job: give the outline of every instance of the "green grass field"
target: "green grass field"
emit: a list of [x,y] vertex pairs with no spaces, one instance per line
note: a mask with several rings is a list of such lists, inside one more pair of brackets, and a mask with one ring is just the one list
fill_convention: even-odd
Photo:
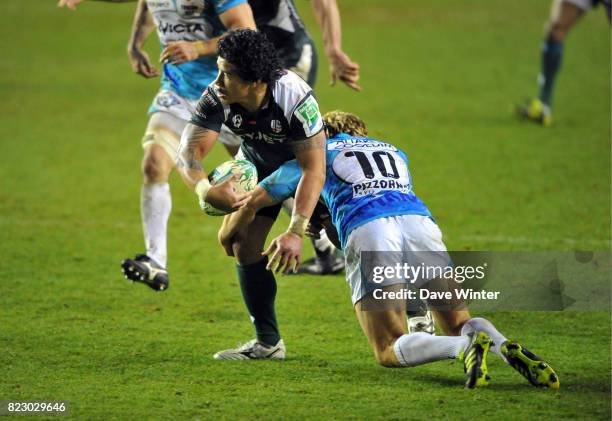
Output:
[[[173,209],[169,234],[171,288],[161,295],[123,280],[118,262],[143,249],[139,211],[141,138],[146,122],[146,110],[159,84],[132,74],[125,52],[134,4],[83,3],[77,12],[56,9],[54,0],[4,0],[0,68],[0,353],[0,400],[68,400],[73,417],[81,419],[331,418],[376,419],[610,419],[610,312],[526,312],[486,314],[508,337],[516,337],[547,358],[559,372],[561,391],[535,390],[514,371],[491,356],[491,388],[466,392],[460,363],[442,362],[412,369],[390,370],[377,366],[351,308],[348,289],[342,276],[278,278],[277,312],[288,351],[287,362],[219,363],[212,359],[213,352],[252,338],[252,329],[243,306],[232,260],[224,256],[215,239],[220,219],[202,216],[192,195],[175,174],[172,179]],[[356,94],[343,86],[329,88],[326,61],[321,62],[317,92],[323,112],[340,107],[358,113],[369,123],[372,134],[397,144],[409,153],[416,191],[434,212],[451,250],[610,250],[610,29],[601,9],[588,14],[569,37],[555,97],[555,126],[546,129],[516,121],[510,113],[511,104],[535,93],[542,28],[549,0],[440,0],[433,2],[406,0],[353,0],[341,3],[345,50],[361,64],[364,91]],[[321,42],[307,1],[296,2],[320,47]],[[209,169],[227,158],[219,147],[205,164]],[[154,34],[148,46],[152,58],[158,55]],[[279,233],[288,220],[283,215],[274,230]]]

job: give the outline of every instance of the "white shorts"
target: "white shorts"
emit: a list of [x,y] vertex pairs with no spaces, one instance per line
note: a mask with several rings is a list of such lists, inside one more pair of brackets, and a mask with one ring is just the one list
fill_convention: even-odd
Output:
[[[143,140],[143,148],[152,143],[160,143],[173,159],[176,159],[179,141],[182,131],[190,120],[199,100],[187,99],[170,90],[160,90],[155,97],[149,109],[151,116]],[[225,145],[230,146],[239,146],[242,140],[224,125],[222,125],[218,140]],[[175,141],[167,140],[158,140],[156,136],[151,135],[153,127],[160,126],[176,134],[179,138]]]
[[301,77],[305,81],[309,81],[311,75],[313,64],[313,49],[311,44],[307,43],[303,45],[301,55],[297,63],[293,66],[290,69]]
[[[346,279],[350,286],[353,305],[362,299],[367,293],[367,288],[363,283],[361,269],[361,251],[398,252],[424,252],[433,251],[442,252],[445,257],[446,247],[442,240],[442,234],[438,226],[428,217],[420,215],[400,215],[373,220],[355,229],[349,234],[344,252],[346,261]],[[389,279],[377,286],[381,287],[402,283],[406,280]],[[420,262],[409,262],[419,266]]]

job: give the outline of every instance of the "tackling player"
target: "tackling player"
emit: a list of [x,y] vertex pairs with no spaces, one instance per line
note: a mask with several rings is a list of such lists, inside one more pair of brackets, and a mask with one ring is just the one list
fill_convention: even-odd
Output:
[[[352,299],[358,320],[373,349],[377,362],[385,367],[409,367],[449,358],[462,358],[467,378],[466,387],[484,386],[488,383],[486,359],[489,348],[536,386],[559,388],[559,379],[549,365],[516,342],[508,341],[487,319],[471,318],[467,310],[446,310],[433,301],[429,303],[445,333],[458,336],[434,336],[420,332],[407,334],[404,299],[399,300],[397,308],[373,311],[367,305],[373,299],[361,275],[361,251],[369,251],[413,253],[426,251],[446,253],[441,233],[425,204],[414,194],[406,154],[392,145],[367,137],[366,125],[356,115],[335,111],[324,116],[328,139],[327,148],[327,177],[321,196],[328,208],[346,258],[346,276],[352,292]],[[226,218],[219,234],[220,241],[228,254],[233,256],[238,250],[238,243],[260,208],[277,203],[294,194],[301,173],[296,161],[289,161],[259,183],[247,205]],[[281,252],[275,254],[270,263],[278,271],[286,272],[299,264],[299,257]],[[383,291],[396,292],[404,279],[386,279],[381,285]],[[273,242],[265,254],[274,252],[277,245]],[[430,280],[427,285],[439,285],[440,281]],[[249,358],[246,344],[243,359]],[[446,284],[437,287],[445,289]]]
[[517,106],[516,110],[519,116],[547,127],[552,124],[552,98],[554,83],[562,62],[565,38],[585,12],[601,3],[604,7],[609,21],[611,17],[611,0],[553,0],[541,53],[541,70],[538,78],[539,94],[537,98],[532,99],[525,105]]
[[[248,201],[248,195],[238,195],[233,191],[231,180],[212,187],[200,163],[216,142],[223,124],[243,139],[239,155],[255,164],[260,178],[266,177],[287,161],[295,159],[301,171],[295,196],[295,204],[290,224],[286,232],[272,241],[281,253],[295,258],[301,249],[303,235],[325,180],[325,136],[322,119],[313,91],[298,75],[282,68],[273,44],[261,33],[250,30],[231,31],[219,41],[218,77],[203,93],[191,121],[184,130],[179,150],[178,169],[186,184],[193,189],[201,202],[206,201],[216,208],[228,211],[236,210]],[[254,218],[245,236],[236,242],[237,271],[243,296],[256,330],[257,339],[249,350],[250,358],[284,358],[285,348],[279,333],[275,312],[276,281],[272,272],[268,270],[268,259],[262,256],[263,245],[280,209],[281,204],[261,209]],[[235,359],[238,350],[228,350],[217,354],[219,359]]]

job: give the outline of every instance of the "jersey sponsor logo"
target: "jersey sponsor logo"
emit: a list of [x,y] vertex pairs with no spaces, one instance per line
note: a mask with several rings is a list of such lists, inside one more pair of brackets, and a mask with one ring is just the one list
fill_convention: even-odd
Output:
[[239,114],[237,114],[232,117],[232,123],[235,127],[239,128],[242,124],[243,120],[242,116]]
[[269,134],[263,133],[258,131],[258,132],[247,133],[239,134],[242,139],[246,141],[263,141],[269,144],[282,144],[285,139],[285,135],[275,136],[273,134]]
[[353,197],[360,197],[368,195],[373,195],[384,191],[391,190],[398,191],[404,194],[408,194],[410,191],[410,185],[396,180],[375,179],[370,181],[352,185]]
[[178,34],[185,33],[189,33],[204,32],[205,28],[205,25],[198,23],[181,23],[175,24],[168,22],[159,22],[158,27],[158,32],[164,35],[176,33]]
[[280,133],[282,130],[282,125],[280,121],[276,119],[272,119],[274,120],[271,120],[271,128],[274,133]]
[[398,149],[393,145],[382,142],[369,139],[351,138],[347,138],[345,139],[339,139],[328,143],[328,150],[360,149],[371,150],[377,149],[375,150],[397,151]]
[[307,135],[314,131],[317,127],[321,125],[321,117],[317,103],[313,96],[309,96],[302,104],[297,107],[297,111],[296,116],[302,123],[304,127],[305,131]]

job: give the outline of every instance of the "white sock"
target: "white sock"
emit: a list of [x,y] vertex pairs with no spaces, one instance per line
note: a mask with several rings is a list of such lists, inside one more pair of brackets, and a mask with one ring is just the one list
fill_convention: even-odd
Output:
[[325,229],[322,229],[319,234],[320,238],[312,240],[312,243],[318,257],[319,256],[324,256],[326,257],[331,255],[335,250],[335,248],[331,241],[328,238]]
[[462,328],[461,333],[462,335],[466,335],[474,331],[482,331],[488,334],[492,339],[494,343],[490,348],[490,350],[501,357],[505,360],[501,352],[501,345],[508,339],[499,332],[491,322],[483,318],[471,318],[466,322]]
[[154,260],[156,263],[165,268],[167,264],[167,223],[171,212],[172,204],[169,184],[167,183],[157,183],[143,184],[141,192],[141,215],[143,226],[143,230],[147,256]]
[[398,360],[402,366],[410,367],[445,359],[453,359],[458,357],[460,352],[464,350],[468,343],[468,338],[464,336],[435,336],[422,332],[418,332],[410,334],[406,334],[397,339],[394,345],[394,350]]

